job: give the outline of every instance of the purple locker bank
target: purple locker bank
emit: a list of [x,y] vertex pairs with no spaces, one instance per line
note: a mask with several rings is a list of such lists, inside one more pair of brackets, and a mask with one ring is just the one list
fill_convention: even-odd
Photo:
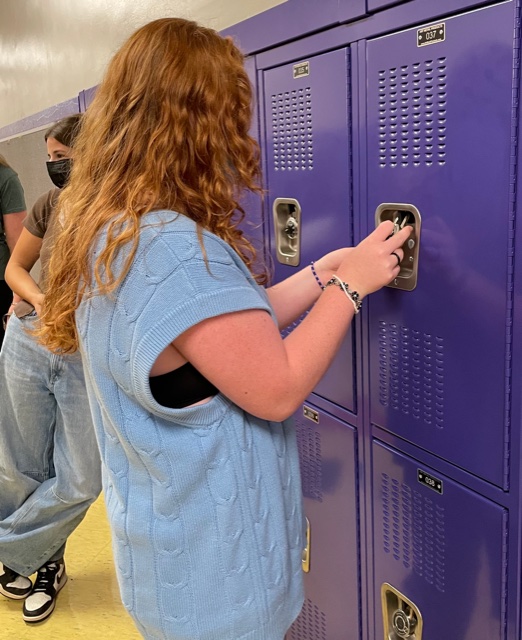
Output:
[[489,2],[477,0],[289,0],[228,30],[249,56],[249,70],[257,91],[258,135],[263,155],[266,195],[262,213],[265,249],[277,282],[331,249],[361,241],[382,219],[413,227],[398,279],[367,299],[333,365],[296,417],[308,537],[303,556],[307,602],[286,640],[521,640],[521,570],[522,282],[520,191],[520,0]]

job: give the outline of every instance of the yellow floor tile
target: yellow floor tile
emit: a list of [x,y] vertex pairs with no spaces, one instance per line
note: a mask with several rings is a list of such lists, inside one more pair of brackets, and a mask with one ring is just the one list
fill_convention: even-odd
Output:
[[121,603],[114,569],[110,537],[103,498],[99,498],[89,511],[85,519],[69,539],[65,557],[69,581],[59,594],[56,609],[49,619],[39,624],[27,625],[21,618],[22,603],[8,600],[0,596],[0,638],[15,637],[20,640],[55,640],[59,638],[66,640],[140,640],[141,636]]

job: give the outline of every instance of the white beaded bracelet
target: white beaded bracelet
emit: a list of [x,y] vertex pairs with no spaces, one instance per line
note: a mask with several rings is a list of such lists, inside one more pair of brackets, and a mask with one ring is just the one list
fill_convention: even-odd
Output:
[[352,303],[356,314],[359,313],[362,306],[362,302],[359,295],[357,291],[354,291],[350,289],[348,284],[342,281],[338,276],[334,274],[330,280],[323,286],[323,290],[328,286],[334,285],[339,287],[345,294]]

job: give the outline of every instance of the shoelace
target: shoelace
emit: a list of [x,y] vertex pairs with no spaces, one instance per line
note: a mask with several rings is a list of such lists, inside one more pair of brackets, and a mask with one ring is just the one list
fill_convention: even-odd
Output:
[[48,584],[49,586],[53,580],[54,582],[54,576],[57,572],[59,568],[57,564],[53,563],[54,564],[49,564],[44,568],[40,569],[38,572],[38,576],[35,582],[33,589],[33,593],[41,591],[46,591]]

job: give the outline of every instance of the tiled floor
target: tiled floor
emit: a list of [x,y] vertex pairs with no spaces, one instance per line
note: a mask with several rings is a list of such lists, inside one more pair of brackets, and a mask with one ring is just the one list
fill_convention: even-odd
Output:
[[140,640],[141,636],[121,604],[113,564],[112,554],[103,498],[100,498],[90,509],[85,519],[69,540],[65,556],[69,580],[58,597],[56,609],[48,620],[36,625],[27,625],[21,618],[21,602],[10,601],[0,596],[0,639],[15,638],[19,640],[79,640],[83,639],[96,640]]

